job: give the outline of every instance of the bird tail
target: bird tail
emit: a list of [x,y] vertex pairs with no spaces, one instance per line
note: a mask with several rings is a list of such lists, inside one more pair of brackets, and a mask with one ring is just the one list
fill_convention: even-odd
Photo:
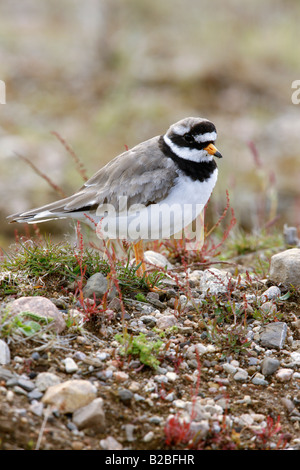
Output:
[[36,223],[45,222],[49,220],[71,217],[65,209],[67,204],[72,201],[72,197],[68,197],[63,199],[62,199],[46,205],[27,211],[13,214],[7,217],[10,223],[16,222],[23,223]]

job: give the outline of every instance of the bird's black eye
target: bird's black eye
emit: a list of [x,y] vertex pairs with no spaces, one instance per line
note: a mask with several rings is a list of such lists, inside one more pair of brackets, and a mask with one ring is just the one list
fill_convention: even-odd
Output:
[[194,140],[194,138],[191,134],[187,133],[183,136],[185,141],[189,143],[192,143]]

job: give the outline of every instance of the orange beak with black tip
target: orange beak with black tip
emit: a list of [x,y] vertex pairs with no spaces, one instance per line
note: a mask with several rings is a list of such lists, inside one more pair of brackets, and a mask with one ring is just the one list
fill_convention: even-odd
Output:
[[208,154],[212,155],[218,158],[222,158],[222,155],[212,143],[211,143],[206,147],[203,149],[206,150]]

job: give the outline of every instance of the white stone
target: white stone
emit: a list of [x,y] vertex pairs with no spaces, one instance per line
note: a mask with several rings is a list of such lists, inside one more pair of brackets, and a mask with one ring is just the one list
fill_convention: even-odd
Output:
[[282,368],[278,370],[276,374],[276,378],[281,382],[286,382],[290,380],[294,372],[293,369],[287,368]]
[[292,352],[290,357],[292,358],[290,359],[298,365],[299,364],[300,366],[300,353],[298,352]]
[[295,288],[300,286],[300,248],[292,248],[279,253],[272,256],[270,266],[270,273],[269,275],[271,280],[277,283],[292,284]]
[[117,441],[114,437],[110,436],[109,436],[104,439],[100,440],[100,443],[99,443],[103,450],[122,450],[123,448],[122,444]]
[[51,405],[63,413],[73,413],[77,409],[86,405],[96,398],[97,388],[92,383],[87,380],[69,380],[56,385],[50,386],[47,390],[42,399],[43,403]]
[[237,372],[237,368],[233,366],[234,365],[228,363],[224,363],[222,366],[224,371],[228,373],[229,374],[235,374]]
[[172,267],[171,263],[168,260],[165,256],[159,253],[155,252],[151,250],[148,250],[144,252],[144,259],[146,263],[149,263],[155,266],[155,267],[171,269]]
[[157,321],[157,328],[164,330],[173,326],[177,325],[177,320],[175,316],[173,315],[162,315]]
[[205,270],[200,280],[200,288],[204,294],[217,295],[221,293],[226,293],[228,290],[228,286],[230,282],[233,282],[232,277],[228,272],[216,269],[217,268],[211,268]]
[[149,431],[143,438],[143,441],[146,443],[151,441],[154,437],[154,433],[153,431]]
[[274,300],[281,296],[281,292],[279,288],[276,286],[272,286],[269,288],[261,295],[260,299],[263,303],[264,302],[271,300]]
[[186,353],[189,358],[191,358],[197,355],[197,354],[201,356],[202,355],[204,355],[207,351],[207,347],[201,343],[198,343],[194,344],[187,349]]
[[65,369],[67,373],[73,373],[77,371],[78,370],[78,366],[74,360],[70,357],[67,357],[62,361],[65,366]]
[[239,382],[245,382],[248,378],[248,372],[243,369],[239,368],[238,367],[237,371],[234,376],[233,379]]
[[178,375],[174,372],[169,371],[169,372],[166,373],[166,377],[172,382],[176,381],[176,380],[178,377]]
[[10,351],[8,346],[5,341],[4,341],[0,339],[0,364],[2,365],[6,365],[10,363]]
[[188,403],[180,399],[176,399],[178,400],[174,400],[172,404],[177,408],[184,409],[186,408],[187,404]]
[[239,424],[242,426],[251,426],[254,422],[253,416],[251,414],[245,413],[246,414],[242,414],[239,418]]

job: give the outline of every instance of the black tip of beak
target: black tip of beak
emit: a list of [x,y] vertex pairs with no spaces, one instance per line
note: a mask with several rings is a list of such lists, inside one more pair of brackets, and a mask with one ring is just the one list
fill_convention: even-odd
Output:
[[223,158],[221,153],[218,151],[216,151],[214,155],[215,157],[219,158]]

